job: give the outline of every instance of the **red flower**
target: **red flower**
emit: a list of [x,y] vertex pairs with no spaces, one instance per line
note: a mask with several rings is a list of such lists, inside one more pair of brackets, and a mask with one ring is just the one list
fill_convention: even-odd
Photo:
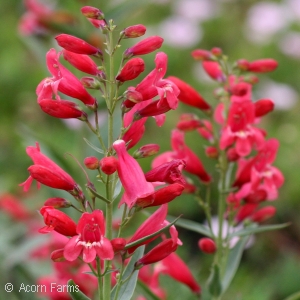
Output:
[[274,59],[259,59],[261,60],[256,60],[252,62],[249,62],[247,71],[249,71],[259,73],[271,72],[275,70],[277,68],[278,64]]
[[210,61],[204,61],[203,60],[202,65],[207,74],[213,79],[219,82],[223,82],[225,79],[225,77],[220,66],[218,62]]
[[54,230],[55,231],[63,235],[68,236],[72,236],[76,235],[76,223],[67,215],[51,206],[43,206],[40,210],[40,212],[44,218],[44,223],[45,221],[46,226],[40,229],[39,230],[40,233],[48,233]]
[[[141,24],[136,24],[138,25],[133,25],[128,27],[124,29],[123,34],[124,32],[124,37],[129,38],[134,38],[139,37],[144,35],[146,31],[146,27],[145,26]],[[121,33],[122,35],[122,32]]]
[[272,100],[268,99],[260,99],[254,103],[255,113],[255,117],[259,117],[263,116],[272,111],[273,111],[274,107],[274,103]]
[[214,241],[212,239],[208,238],[202,238],[198,241],[198,245],[199,247],[204,253],[211,254],[215,253],[216,249],[216,245]]
[[151,36],[139,42],[133,46],[129,48],[124,52],[124,56],[128,58],[138,55],[142,55],[150,53],[160,48],[163,42],[163,38],[162,38],[158,36]]
[[96,210],[91,213],[83,213],[79,221],[76,229],[77,235],[71,238],[64,248],[64,257],[69,261],[73,261],[82,253],[84,262],[89,263],[93,262],[97,256],[101,259],[105,260],[109,260],[113,259],[114,255],[113,249],[111,244],[109,240],[105,237],[105,222],[102,210]]
[[116,80],[123,82],[135,79],[136,78],[145,70],[145,65],[143,59],[139,58],[132,58],[125,64],[118,75],[117,74]]
[[34,179],[43,184],[50,187],[76,193],[79,191],[79,187],[71,176],[62,169],[46,156],[40,152],[39,144],[37,142],[36,147],[30,146],[25,149],[27,153],[31,158],[35,164],[28,168],[30,175],[28,179],[23,183],[19,185],[24,186],[24,191],[28,191],[33,180]]

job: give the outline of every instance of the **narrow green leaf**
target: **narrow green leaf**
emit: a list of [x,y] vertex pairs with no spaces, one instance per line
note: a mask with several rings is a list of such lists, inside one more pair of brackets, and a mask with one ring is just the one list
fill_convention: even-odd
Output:
[[[204,235],[209,237],[213,238],[213,235],[207,226],[201,224],[193,221],[181,218],[176,222],[176,224],[177,226],[193,231]],[[168,216],[168,220],[172,220],[171,221],[175,219],[176,218],[172,216]]]
[[[144,252],[145,246],[140,246],[134,253],[124,272],[123,276],[123,280],[126,280],[126,278],[130,278],[120,287],[116,300],[129,300],[131,299],[135,289],[137,281],[138,275],[138,270],[134,271],[134,266],[137,261],[143,256]],[[111,300],[114,300],[116,295],[118,285],[116,285],[113,289],[111,293]]]
[[290,223],[283,223],[285,224],[267,225],[263,226],[259,226],[256,224],[252,224],[252,226],[243,229],[235,232],[229,235],[229,239],[230,239],[237,236],[242,237],[242,236],[246,236],[257,233],[274,230],[281,229],[286,227],[290,225]]
[[208,280],[208,286],[209,292],[212,296],[217,297],[222,293],[222,285],[220,277],[220,269],[218,265],[216,264],[215,264],[212,269],[210,276]]
[[297,292],[294,294],[293,294],[287,298],[283,300],[300,300],[300,291],[299,291]]
[[153,233],[135,241],[131,243],[128,243],[124,248],[124,250],[126,250],[130,248],[140,244],[145,241],[146,241],[151,238],[158,235],[166,230],[176,223],[180,217],[181,216],[179,216],[166,226],[159,230]]
[[145,283],[139,280],[137,281],[138,285],[143,291],[147,297],[148,300],[159,300],[162,298],[160,298],[153,293]]
[[97,147],[90,142],[85,138],[83,138],[86,143],[93,149],[97,152],[103,154],[104,154],[104,151],[101,149]]
[[243,251],[247,242],[249,238],[249,236],[248,236],[241,238],[235,246],[230,250],[224,277],[222,281],[222,292],[224,293],[230,284],[235,275],[240,263]]
[[72,299],[75,300],[92,300],[88,297],[83,293],[79,290],[79,286],[75,284],[73,280],[72,279],[68,281],[68,292]]

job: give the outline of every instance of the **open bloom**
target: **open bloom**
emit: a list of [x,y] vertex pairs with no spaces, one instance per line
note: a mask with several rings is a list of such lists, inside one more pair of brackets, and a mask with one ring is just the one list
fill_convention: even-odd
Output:
[[27,153],[31,158],[35,164],[28,168],[30,175],[28,179],[20,185],[24,187],[24,191],[28,191],[34,179],[43,184],[50,187],[67,191],[71,193],[80,191],[78,186],[72,177],[46,156],[40,152],[40,148],[38,143],[36,143],[36,147],[30,146],[25,149]]
[[76,229],[77,235],[71,238],[64,248],[64,257],[69,261],[74,261],[82,252],[83,261],[87,263],[93,262],[97,255],[100,259],[107,260],[111,260],[114,256],[114,252],[112,246],[110,242],[105,236],[105,222],[102,210],[95,210],[91,213],[83,213],[79,221]]

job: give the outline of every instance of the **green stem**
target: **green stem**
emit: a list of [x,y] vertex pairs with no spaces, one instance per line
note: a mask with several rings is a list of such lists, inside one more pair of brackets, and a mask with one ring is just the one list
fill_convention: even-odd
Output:
[[107,298],[103,298],[103,283],[101,273],[101,267],[100,260],[98,257],[96,261],[97,265],[97,270],[98,286],[99,300],[102,300]]

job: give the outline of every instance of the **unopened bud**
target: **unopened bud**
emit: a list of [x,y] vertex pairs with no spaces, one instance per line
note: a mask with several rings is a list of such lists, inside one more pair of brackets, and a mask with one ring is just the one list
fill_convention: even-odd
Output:
[[254,213],[252,214],[251,219],[253,222],[257,222],[259,223],[264,221],[274,216],[276,212],[276,208],[272,206],[267,206],[263,208],[262,208]]
[[133,153],[133,157],[137,159],[152,156],[158,153],[160,149],[159,145],[155,144],[148,144],[141,147]]
[[248,61],[245,59],[241,59],[236,62],[238,69],[240,69],[242,71],[247,71],[249,67],[249,61]]
[[85,88],[90,89],[99,89],[100,87],[100,82],[96,79],[92,77],[82,77],[80,81]]
[[278,64],[276,60],[272,59],[261,59],[249,63],[248,71],[259,73],[262,73],[274,71],[277,68]]
[[128,88],[125,92],[124,95],[126,98],[132,102],[137,103],[141,102],[143,99],[143,97],[141,93],[132,88]]
[[200,61],[205,60],[210,60],[212,56],[210,52],[210,51],[202,49],[197,49],[193,51],[192,52],[191,54],[194,59],[199,61],[200,59]]
[[54,198],[50,198],[45,201],[44,206],[50,206],[56,208],[56,209],[61,208],[67,208],[71,206],[71,202],[63,198],[55,197]]
[[268,99],[260,99],[254,103],[255,111],[255,117],[261,117],[272,111],[273,111],[274,107],[274,103],[272,100]]
[[132,58],[125,64],[118,75],[117,74],[116,80],[123,82],[135,79],[136,78],[145,70],[145,64],[142,58]]
[[64,257],[63,252],[64,254],[64,249],[59,249],[54,251],[53,251],[50,256],[51,260],[55,262],[61,262],[67,260]]
[[87,168],[91,170],[95,170],[99,168],[99,159],[97,157],[93,157],[93,156],[91,157],[87,157],[84,159],[84,163]]
[[144,35],[146,31],[146,27],[145,26],[141,24],[137,24],[137,25],[130,26],[124,29],[124,30],[120,33],[124,35],[124,38],[134,38],[139,37]]
[[89,6],[85,6],[81,8],[81,10],[82,14],[87,18],[88,18],[99,20],[103,20],[104,19],[104,15],[102,11],[100,9],[93,7]]
[[216,147],[212,146],[209,146],[205,148],[205,153],[207,157],[212,158],[214,159],[218,157],[219,153],[218,154],[218,149]]
[[211,49],[211,54],[212,54],[217,57],[220,57],[222,54],[223,53],[221,48],[215,47]]
[[207,254],[211,254],[215,253],[216,249],[216,245],[214,241],[212,239],[208,238],[202,238],[198,241],[198,245],[200,249],[200,250]]
[[114,252],[118,252],[123,250],[126,245],[126,240],[123,238],[115,238],[111,240],[111,244],[113,248]]
[[190,131],[194,130],[198,128],[202,125],[201,121],[199,120],[197,116],[191,113],[185,113],[180,116],[180,119],[176,126],[177,128],[178,129],[182,131]]
[[105,157],[100,160],[100,168],[102,172],[108,175],[110,175],[114,173],[117,169],[118,165],[118,159],[113,156],[108,156],[110,157]]

